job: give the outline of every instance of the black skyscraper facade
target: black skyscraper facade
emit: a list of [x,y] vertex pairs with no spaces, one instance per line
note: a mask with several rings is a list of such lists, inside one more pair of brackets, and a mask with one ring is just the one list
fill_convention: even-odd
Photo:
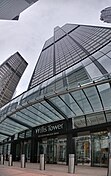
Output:
[[[102,52],[101,49],[111,41],[111,29],[102,27],[90,26],[79,25],[71,24],[67,24],[62,27],[56,27],[54,30],[54,36],[50,38],[50,39],[46,41],[39,58],[37,63],[33,74],[29,85],[29,89],[41,83],[71,67],[80,63],[80,70],[78,67],[80,74],[79,72],[77,77],[75,72],[75,77],[76,81],[78,81],[92,78],[96,77],[101,76],[110,72],[110,69],[109,64],[111,64],[111,60],[110,60],[109,56],[105,56],[106,52]],[[93,71],[89,68],[93,67]],[[109,49],[110,51],[110,47],[106,47]],[[104,54],[104,58],[102,57]],[[107,62],[107,64],[104,63]]]

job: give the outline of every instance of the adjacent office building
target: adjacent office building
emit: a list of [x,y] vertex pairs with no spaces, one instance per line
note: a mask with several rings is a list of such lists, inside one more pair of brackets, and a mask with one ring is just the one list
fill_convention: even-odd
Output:
[[15,19],[13,20],[18,20],[20,13],[29,7],[33,4],[39,0],[0,0],[0,19],[10,20]]
[[27,63],[19,53],[18,52],[14,54],[10,57],[1,65],[0,66],[0,107],[1,107],[11,100],[12,97],[14,93],[18,83],[21,77],[27,66]]
[[0,125],[1,147],[1,151],[6,157],[8,153],[12,153],[14,161],[19,160],[21,153],[25,153],[26,159],[31,162],[39,162],[40,153],[45,153],[47,163],[60,163],[64,164],[68,163],[68,153],[75,153],[76,161],[77,164],[84,163],[90,164],[93,166],[108,166],[108,156],[110,152],[109,146],[111,134],[111,57],[111,28],[73,24],[67,24],[63,26],[54,28],[54,36],[46,41],[36,65],[31,79],[27,91],[11,101],[7,106],[3,107],[0,115],[2,119]]
[[100,21],[101,20],[107,23],[111,23],[111,7],[108,7],[104,9],[101,11]]

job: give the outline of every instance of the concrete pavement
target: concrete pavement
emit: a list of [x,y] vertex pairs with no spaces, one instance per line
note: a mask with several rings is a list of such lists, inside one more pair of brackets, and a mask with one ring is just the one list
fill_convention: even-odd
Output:
[[15,161],[13,166],[8,166],[7,162],[5,162],[5,165],[0,165],[0,176],[72,176],[70,175],[79,176],[107,176],[107,168],[92,167],[88,166],[76,166],[75,170],[75,174],[71,174],[67,173],[68,169],[68,167],[64,165],[58,165],[50,164],[46,164],[46,170],[44,171],[40,171],[39,168],[39,164],[35,163],[27,163],[26,168],[20,168],[20,163]]

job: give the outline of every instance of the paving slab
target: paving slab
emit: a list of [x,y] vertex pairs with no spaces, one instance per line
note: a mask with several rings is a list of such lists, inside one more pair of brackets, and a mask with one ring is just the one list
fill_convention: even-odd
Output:
[[75,169],[75,174],[69,174],[68,171],[68,166],[64,165],[50,164],[46,164],[46,168],[45,171],[43,171],[39,170],[40,165],[36,163],[28,163],[26,164],[26,168],[21,168],[19,162],[15,162],[14,161],[13,166],[8,166],[8,164],[9,163],[5,162],[5,165],[0,165],[0,176],[72,176],[70,175],[75,176],[107,176],[107,168],[92,167],[88,166],[76,166]]

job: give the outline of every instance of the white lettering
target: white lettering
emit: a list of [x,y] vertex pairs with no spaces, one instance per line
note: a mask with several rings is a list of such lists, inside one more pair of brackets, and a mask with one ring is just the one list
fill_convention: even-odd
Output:
[[48,126],[48,130],[49,132],[52,131],[63,129],[63,124],[60,124],[56,125],[52,125],[54,126],[50,125]]
[[47,128],[43,126],[41,127],[36,129],[36,133],[43,133],[47,132]]
[[48,125],[47,127],[43,126],[36,129],[36,133],[38,134],[43,133],[50,132],[63,129],[63,122],[62,124],[52,125]]

